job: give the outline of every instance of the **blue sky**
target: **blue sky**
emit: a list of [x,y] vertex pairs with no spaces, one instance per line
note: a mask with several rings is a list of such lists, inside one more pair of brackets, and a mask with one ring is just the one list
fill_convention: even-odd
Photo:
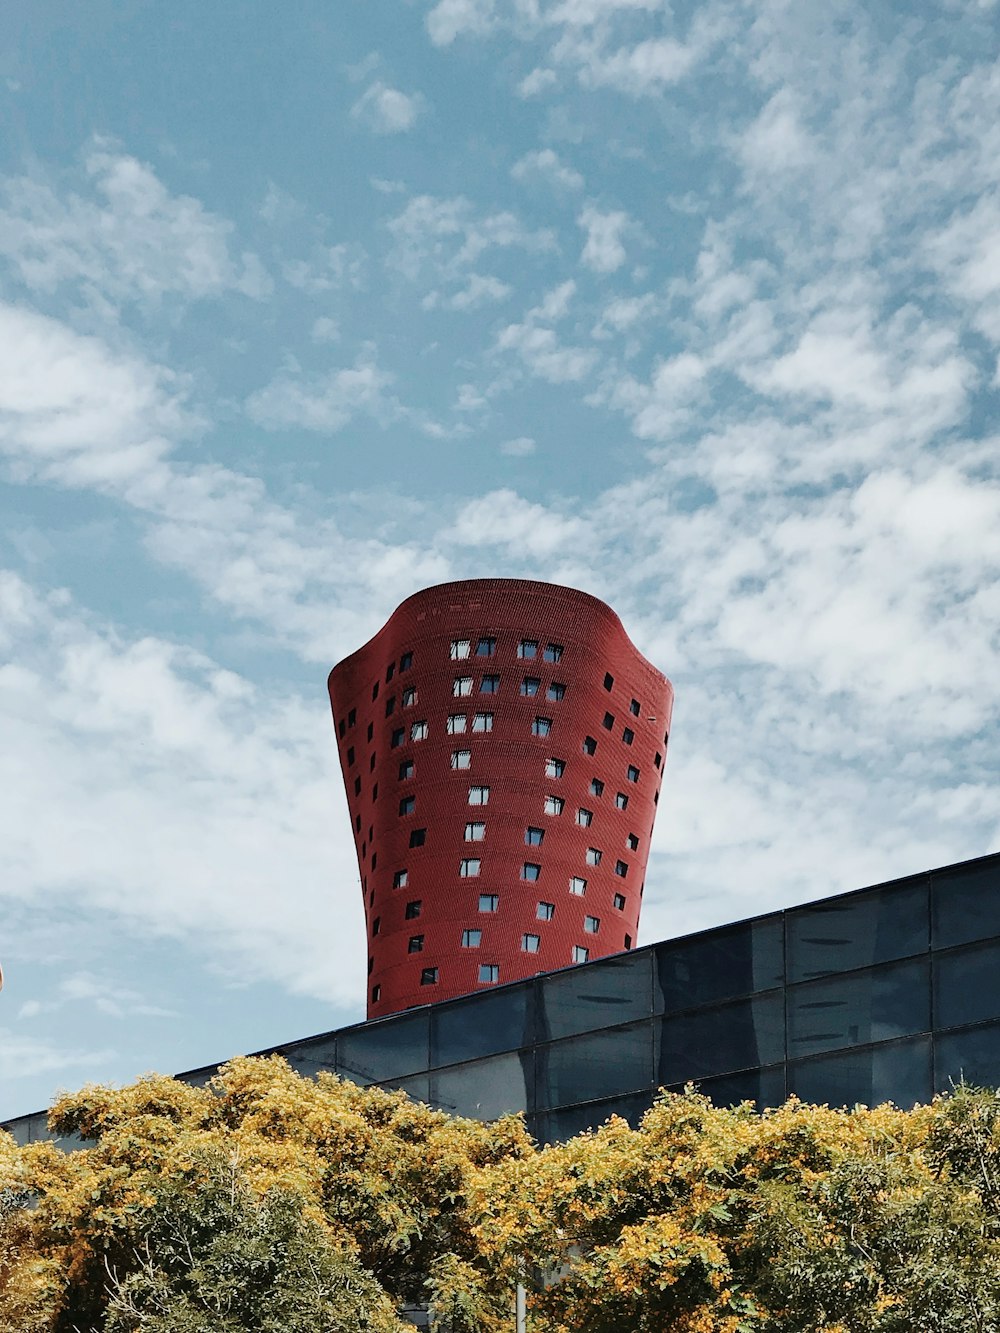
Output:
[[0,46],[0,853],[6,988],[0,1000],[0,1116],[38,1108],[61,1086],[187,1067],[360,1018],[366,957],[356,871],[324,687],[328,667],[367,638],[406,594],[441,579],[510,574],[568,583],[607,599],[678,692],[672,746],[648,879],[641,942],[998,849],[1000,530],[997,415],[1000,336],[1000,7],[973,0],[928,5],[637,0],[395,0],[226,6],[38,0],[8,6]]

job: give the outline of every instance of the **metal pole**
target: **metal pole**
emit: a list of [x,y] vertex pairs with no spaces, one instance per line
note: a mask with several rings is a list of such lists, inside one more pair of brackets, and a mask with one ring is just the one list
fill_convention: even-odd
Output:
[[519,1282],[516,1287],[515,1300],[515,1333],[526,1333],[527,1326],[526,1321],[526,1294],[524,1286]]

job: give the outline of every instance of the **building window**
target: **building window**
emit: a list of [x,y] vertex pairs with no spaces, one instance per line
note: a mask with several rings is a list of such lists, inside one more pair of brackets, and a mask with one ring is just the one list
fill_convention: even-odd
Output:
[[484,675],[481,679],[480,692],[486,694],[495,694],[499,691],[500,679],[499,675]]
[[633,698],[630,703],[630,712],[635,716],[640,716],[641,708],[639,701]]
[[405,735],[405,729],[401,727],[393,730],[391,736],[391,748],[397,748],[403,743]]
[[376,681],[373,686],[372,691],[372,701],[375,701],[377,699],[379,692],[379,688],[380,682]]
[[417,691],[415,687],[409,687],[403,691],[401,698],[401,707],[406,708],[415,705],[417,701]]
[[540,901],[537,905],[536,915],[539,920],[553,920],[555,912],[555,904],[548,902]]
[[380,917],[375,917],[372,924],[372,929],[371,933],[373,937],[380,935]]
[[465,929],[462,933],[462,938],[461,942],[463,948],[478,948],[481,944],[481,930],[477,929]]
[[435,985],[438,981],[438,967],[430,967],[422,969],[420,983],[422,986],[427,985]]
[[591,780],[590,787],[590,793],[595,796],[599,797],[603,795],[604,787],[604,782],[599,779],[595,778]]
[[373,784],[372,795],[372,799],[374,803],[378,798],[379,785],[377,782]]
[[354,747],[348,747],[347,756],[348,765],[350,766],[355,763],[355,751]]
[[553,778],[561,778],[565,770],[565,762],[559,759],[554,758],[550,758],[546,761],[545,776]]
[[540,938],[537,934],[525,933],[521,939],[521,950],[528,953],[539,953]]
[[631,950],[632,946],[632,939],[630,935],[626,933],[624,937],[624,947],[626,951]]
[[474,715],[472,730],[475,733],[484,733],[491,732],[493,728],[494,715],[490,712],[479,712]]
[[587,865],[596,866],[600,864],[602,857],[602,853],[600,849],[591,847],[587,849],[586,858]]
[[466,659],[470,656],[471,646],[471,641],[463,639],[461,640],[452,640],[450,646],[450,660],[461,660]]
[[536,882],[540,877],[541,865],[534,863],[523,863],[521,873],[521,879],[530,882]]
[[353,727],[356,723],[356,708],[351,708],[348,713],[347,722],[348,728]]
[[537,656],[538,645],[537,641],[527,640],[521,640],[518,646],[517,653],[518,658],[525,659],[535,659]]
[[496,648],[496,639],[491,637],[483,637],[478,640],[476,650],[476,655],[480,657],[493,655]]
[[603,684],[605,690],[610,692],[612,690],[614,683],[614,677],[609,673],[605,673]]
[[422,908],[422,900],[412,900],[406,904],[404,918],[408,920],[415,919],[420,916]]
[[372,987],[371,997],[373,1003],[377,1003],[379,1001],[381,992],[381,986],[377,984]]
[[592,824],[593,815],[591,811],[585,808],[578,808],[576,816],[576,823],[581,826],[588,827]]
[[590,736],[587,736],[584,741],[582,748],[583,752],[591,756],[592,756],[596,753],[597,745],[597,740]]
[[427,738],[429,731],[428,723],[425,719],[412,724],[410,731],[411,742],[421,741]]
[[490,788],[487,786],[471,786],[469,790],[468,804],[471,806],[478,806],[487,804],[489,800]]
[[411,795],[401,799],[399,803],[399,816],[411,815],[415,809],[415,796]]
[[618,910],[624,910],[626,903],[626,899],[624,895],[620,893],[615,893],[613,900],[613,906]]
[[640,775],[640,771],[638,767],[634,765],[629,765],[627,772],[627,777],[630,782],[637,783]]
[[446,724],[446,730],[448,734],[460,734],[466,732],[467,720],[466,715],[462,714],[453,714],[448,716]]
[[564,699],[566,688],[565,684],[558,682],[551,682],[547,688],[546,694],[548,699],[556,701]]
[[367,729],[367,739],[370,743],[372,741],[374,732],[374,728],[373,723],[369,723]]
[[486,827],[485,822],[470,822],[465,825],[464,839],[468,842],[476,842],[484,840]]
[[615,873],[618,877],[625,878],[628,873],[628,864],[622,860],[616,860],[615,869]]
[[404,887],[408,884],[408,870],[404,869],[400,869],[395,872],[393,878],[392,887],[396,889]]
[[376,763],[376,756],[374,752],[370,755],[370,759],[369,766],[370,772],[374,772]]
[[550,734],[552,726],[552,719],[546,717],[536,716],[532,725],[532,734],[536,736],[546,736]]
[[586,933],[597,934],[600,928],[600,919],[596,917],[587,915],[584,919],[584,929]]
[[499,981],[499,966],[494,964],[480,964],[478,974],[480,983],[495,984]]
[[424,845],[426,838],[426,828],[420,828],[411,830],[409,841],[409,847],[414,848]]
[[404,781],[413,777],[415,768],[413,759],[408,759],[400,762],[398,772],[398,781]]
[[461,877],[478,877],[481,869],[481,860],[474,858],[463,858],[460,862],[460,866],[459,873]]
[[654,766],[657,770],[661,767],[662,761],[662,757],[661,753],[657,751],[654,757]]
[[360,776],[355,778],[354,787],[354,792],[355,796],[360,795],[361,789],[361,780]]
[[639,846],[639,837],[633,833],[629,833],[626,840],[629,850],[636,851]]
[[543,652],[543,657],[546,662],[552,663],[556,663],[560,661],[563,653],[563,649],[562,645],[549,642]]
[[451,757],[451,765],[452,769],[459,770],[469,769],[471,766],[471,750],[457,750],[452,752]]
[[367,970],[369,977],[372,973],[374,968],[374,956],[369,955],[368,959]]
[[391,681],[395,673],[395,663],[391,662],[387,667],[385,680],[387,684]]
[[479,894],[478,909],[481,913],[496,913],[499,905],[499,895],[493,894]]
[[408,953],[412,954],[422,952],[424,943],[424,934],[419,934],[410,937],[408,941]]
[[613,714],[609,712],[606,712],[603,717],[602,724],[605,729],[610,731],[613,728],[615,719]]
[[519,691],[522,696],[527,697],[533,697],[537,695],[541,684],[540,679],[537,678],[525,677],[520,684]]
[[572,960],[574,964],[587,962],[589,958],[589,950],[582,946],[574,946],[572,953]]
[[616,793],[615,803],[618,809],[625,810],[628,805],[628,795],[620,791]]
[[576,896],[584,896],[586,891],[587,883],[586,879],[578,876],[574,876],[569,879],[569,889],[570,893]]
[[413,652],[406,652],[401,656],[400,663],[400,671],[403,672],[407,670],[412,666],[413,656]]
[[625,744],[632,745],[634,741],[634,731],[627,727],[624,729],[622,738]]
[[355,816],[355,823],[356,831],[360,833],[361,827],[361,817],[360,813]]
[[453,681],[452,693],[454,697],[465,697],[471,695],[473,684],[473,677],[455,677]]
[[547,815],[556,816],[561,815],[564,807],[564,799],[560,797],[552,795],[546,795],[544,802],[544,813]]
[[388,717],[394,712],[396,701],[396,696],[394,695],[387,698],[385,705],[385,716]]
[[529,827],[525,830],[525,845],[541,845],[544,838],[544,832],[541,828]]

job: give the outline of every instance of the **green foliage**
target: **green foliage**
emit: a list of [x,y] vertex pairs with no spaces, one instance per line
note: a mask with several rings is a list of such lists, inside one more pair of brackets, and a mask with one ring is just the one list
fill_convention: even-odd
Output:
[[273,1059],[233,1061],[206,1090],[148,1078],[122,1090],[88,1087],[53,1108],[52,1128],[82,1134],[92,1145],[68,1156],[43,1143],[22,1149],[0,1134],[0,1333],[338,1333],[399,1333],[398,1308],[425,1301],[436,1333],[496,1333],[511,1326],[514,1285],[526,1281],[531,1333],[995,1333],[1000,1327],[1000,1093],[960,1087],[928,1108],[834,1110],[791,1102],[759,1116],[749,1106],[720,1110],[698,1094],[662,1095],[636,1130],[618,1119],[563,1144],[538,1149],[516,1117],[489,1125],[447,1116],[394,1093],[347,1084],[327,1075],[306,1081]]

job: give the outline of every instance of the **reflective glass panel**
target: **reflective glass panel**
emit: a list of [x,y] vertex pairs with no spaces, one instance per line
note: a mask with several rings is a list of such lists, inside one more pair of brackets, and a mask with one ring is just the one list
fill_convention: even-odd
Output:
[[931,1057],[929,1036],[911,1039],[787,1064],[787,1092],[796,1094],[801,1100],[839,1107],[860,1103],[871,1106],[890,1100],[904,1109],[929,1100],[931,1095]]
[[[336,1072],[335,1039],[332,1034],[318,1039],[281,1047],[279,1053],[297,1073],[305,1077],[314,1077],[322,1070]],[[358,1078],[359,1082],[370,1081]]]
[[784,1059],[784,1027],[783,996],[779,991],[681,1016],[666,1015],[657,1020],[657,1079],[663,1086],[779,1062]]
[[[742,1071],[738,1073],[701,1081],[698,1085],[698,1091],[709,1097],[716,1106],[734,1106],[746,1101],[754,1102],[758,1110],[781,1105],[785,1099],[785,1069],[783,1063],[766,1068]],[[680,1091],[684,1085],[679,1085],[675,1090]]]
[[530,1110],[532,1100],[531,1076],[533,1063],[531,1051],[512,1053],[436,1072],[430,1075],[430,1093],[433,1103],[449,1113],[480,1119],[495,1119],[507,1113]]
[[935,1037],[934,1045],[935,1061],[935,1091],[946,1091],[962,1080],[977,1086],[1000,1087],[1000,1023],[990,1023],[968,1030],[951,1032]]
[[619,956],[596,963],[585,971],[551,975],[541,979],[538,991],[538,1040],[555,1039],[648,1017],[652,1011],[651,955],[649,950],[629,956]]
[[1000,1017],[1000,941],[935,956],[934,962],[935,992],[935,1026],[942,1029]]
[[429,1077],[427,1073],[423,1073],[405,1078],[387,1080],[381,1085],[388,1089],[406,1092],[413,1100],[426,1103],[430,1101],[429,1086]]
[[543,1143],[561,1142],[587,1130],[601,1126],[614,1114],[636,1127],[653,1102],[653,1093],[648,1090],[627,1096],[539,1114],[530,1127],[533,1134]]
[[930,1027],[929,965],[925,958],[789,988],[786,996],[787,1012],[787,1047],[789,1059],[844,1047],[862,1045],[928,1031]]
[[623,1028],[606,1030],[536,1048],[536,1102],[540,1110],[618,1095],[651,1087],[653,1075],[651,1025],[648,1021]]
[[942,948],[1000,935],[1000,858],[991,858],[988,864],[976,864],[935,874],[931,877],[933,912],[933,942],[935,948]]
[[783,946],[781,917],[774,917],[707,932],[678,941],[656,946],[656,1012],[676,1010],[769,989],[783,983]]
[[527,982],[519,986],[513,986],[485,995],[471,997],[449,1005],[435,1006],[431,1013],[431,1067],[461,1062],[529,1045],[532,1039],[531,1006],[533,982]]
[[929,946],[929,931],[927,883],[925,879],[882,890],[848,896],[794,911],[786,914],[788,970],[789,982],[807,980],[830,973],[877,964],[924,952]]
[[391,1018],[341,1032],[337,1039],[337,1073],[358,1083],[378,1082],[426,1069],[429,1055],[429,1014],[424,1012]]

